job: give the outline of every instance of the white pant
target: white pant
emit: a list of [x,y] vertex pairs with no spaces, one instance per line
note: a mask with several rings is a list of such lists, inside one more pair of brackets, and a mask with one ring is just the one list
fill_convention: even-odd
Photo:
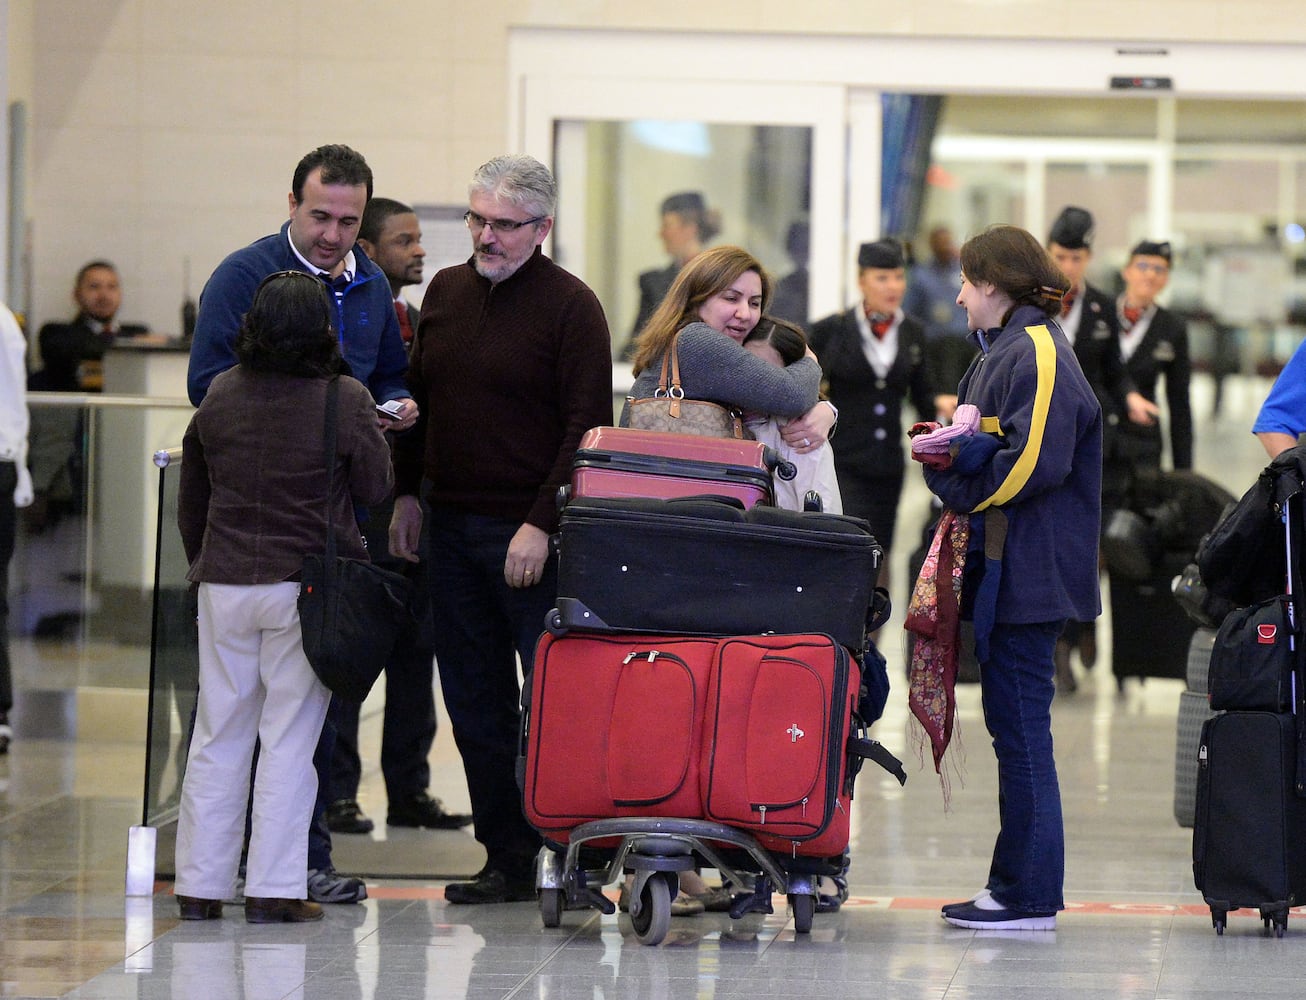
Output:
[[245,888],[246,896],[306,899],[307,838],[317,787],[313,756],[329,703],[329,690],[317,679],[304,655],[297,606],[297,582],[244,586],[201,583],[199,590],[199,698],[182,793],[176,845],[176,894],[211,899],[227,899],[234,891],[242,846],[252,757],[257,736],[261,746],[255,780]]

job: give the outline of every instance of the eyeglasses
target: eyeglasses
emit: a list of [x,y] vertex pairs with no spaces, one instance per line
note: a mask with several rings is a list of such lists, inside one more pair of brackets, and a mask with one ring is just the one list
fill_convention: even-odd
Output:
[[515,232],[525,226],[534,224],[542,221],[548,216],[541,216],[521,221],[506,219],[487,219],[480,215],[469,210],[463,214],[463,219],[468,228],[475,233],[479,233],[487,224],[496,234],[503,235]]
[[1169,265],[1162,263],[1155,263],[1150,261],[1134,260],[1131,265],[1142,273],[1153,272],[1159,274],[1167,274],[1170,270]]

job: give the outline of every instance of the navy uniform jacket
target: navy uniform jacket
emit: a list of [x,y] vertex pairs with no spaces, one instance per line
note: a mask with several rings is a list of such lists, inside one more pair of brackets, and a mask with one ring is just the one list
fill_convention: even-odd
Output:
[[[1173,466],[1177,470],[1191,469],[1193,460],[1193,428],[1189,389],[1191,369],[1186,322],[1176,314],[1159,306],[1152,316],[1147,330],[1125,366],[1133,382],[1147,399],[1157,403],[1157,381],[1164,374]],[[1162,454],[1162,425],[1139,426],[1121,418],[1114,431],[1118,439],[1117,454],[1150,468],[1159,468]]]
[[982,415],[981,433],[997,434],[1003,447],[975,475],[925,468],[926,483],[949,509],[972,513],[972,531],[977,534],[984,510],[1000,509],[1008,519],[995,620],[1007,623],[1033,623],[1071,619],[1089,622],[1101,612],[1098,579],[1098,544],[1101,502],[1101,408],[1066,338],[1033,306],[1020,306],[1002,330],[987,332],[988,343],[961,381],[958,401],[977,405]]
[[1090,285],[1086,285],[1079,327],[1074,333],[1074,350],[1087,379],[1097,395],[1105,413],[1124,415],[1126,411],[1126,397],[1135,387],[1127,372],[1119,350],[1116,305],[1114,299]]
[[839,476],[852,475],[867,478],[901,478],[903,469],[905,435],[901,417],[903,399],[909,396],[922,421],[934,418],[934,388],[930,383],[924,354],[925,336],[923,328],[914,318],[905,315],[898,326],[898,353],[886,377],[879,377],[866,358],[854,310],[858,307],[821,319],[811,328],[810,343],[820,362],[826,394],[839,410],[839,430],[831,442]]

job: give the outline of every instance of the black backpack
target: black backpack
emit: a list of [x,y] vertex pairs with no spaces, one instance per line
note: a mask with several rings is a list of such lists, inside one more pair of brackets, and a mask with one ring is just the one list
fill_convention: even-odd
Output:
[[1210,594],[1229,599],[1239,606],[1257,603],[1285,591],[1286,560],[1282,512],[1289,497],[1303,491],[1303,474],[1306,469],[1306,451],[1298,445],[1282,453],[1259,475],[1257,481],[1236,503],[1229,505],[1210,532],[1201,540],[1196,558],[1202,581]]

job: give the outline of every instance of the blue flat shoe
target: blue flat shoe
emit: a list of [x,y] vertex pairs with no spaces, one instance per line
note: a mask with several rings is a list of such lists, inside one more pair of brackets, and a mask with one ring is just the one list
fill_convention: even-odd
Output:
[[951,925],[970,929],[1001,930],[1054,931],[1056,926],[1056,913],[1024,913],[1007,909],[983,909],[974,903],[970,903],[950,909],[943,914],[943,918]]

